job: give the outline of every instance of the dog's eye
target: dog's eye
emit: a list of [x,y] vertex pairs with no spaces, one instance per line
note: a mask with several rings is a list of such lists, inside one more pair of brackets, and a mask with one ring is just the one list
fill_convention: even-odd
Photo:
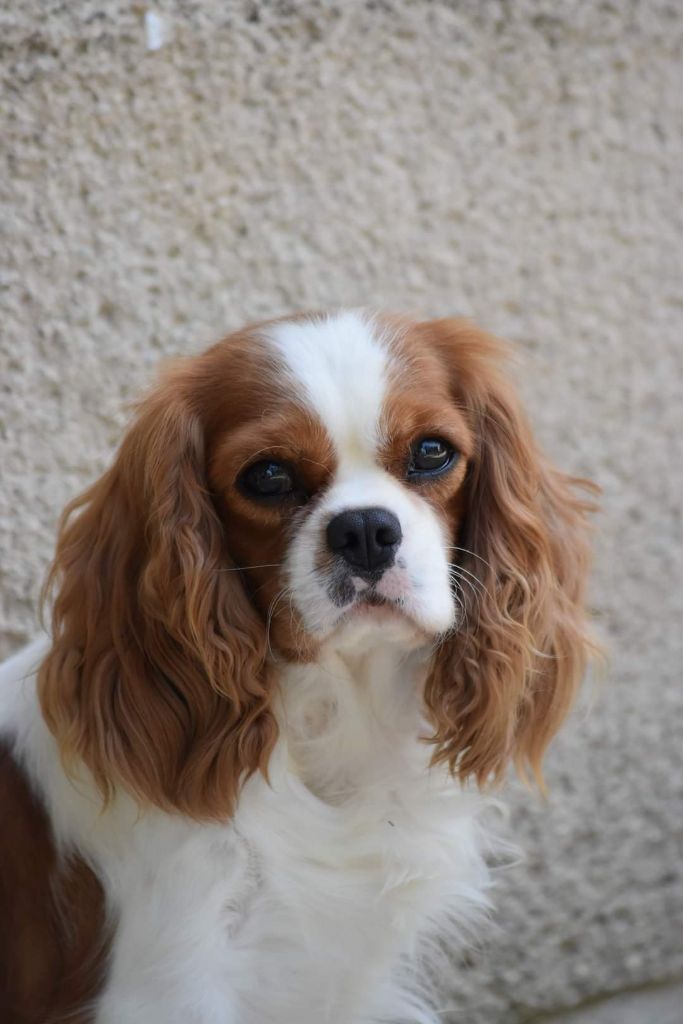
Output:
[[446,441],[437,437],[428,437],[417,440],[411,447],[411,454],[408,469],[408,479],[412,478],[438,475],[451,468],[457,459],[459,453]]
[[241,483],[243,488],[250,497],[275,499],[289,495],[294,490],[294,479],[291,470],[283,464],[269,460],[262,460],[250,466],[241,476]]

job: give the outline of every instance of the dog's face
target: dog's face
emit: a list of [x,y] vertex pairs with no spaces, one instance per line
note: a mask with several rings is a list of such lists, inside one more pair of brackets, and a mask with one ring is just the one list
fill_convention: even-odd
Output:
[[[430,641],[456,625],[457,591],[453,584],[453,555],[463,510],[463,488],[473,448],[471,430],[451,391],[450,369],[427,337],[405,325],[348,313],[339,316],[273,324],[256,331],[250,358],[261,365],[262,395],[254,402],[248,419],[223,426],[215,440],[210,472],[235,564],[245,569],[249,590],[265,619],[272,649],[286,657],[310,660],[322,644],[342,642],[380,628],[384,637],[401,635],[408,644]],[[235,372],[228,387],[241,390]],[[257,368],[253,363],[248,373],[251,388]]]
[[78,753],[106,793],[115,782],[124,785],[142,800],[204,818],[229,813],[241,782],[252,770],[265,769],[278,732],[270,705],[282,661],[316,662],[330,646],[361,651],[365,645],[423,646],[431,658],[423,684],[425,712],[433,726],[434,757],[461,777],[498,778],[511,757],[539,769],[542,752],[568,709],[585,662],[583,593],[588,561],[585,534],[586,503],[574,493],[577,482],[555,471],[542,459],[504,371],[504,348],[462,320],[415,322],[402,318],[347,313],[296,317],[250,327],[173,369],[142,405],[110,471],[70,507],[57,550],[53,648],[40,673],[44,714],[66,754]]

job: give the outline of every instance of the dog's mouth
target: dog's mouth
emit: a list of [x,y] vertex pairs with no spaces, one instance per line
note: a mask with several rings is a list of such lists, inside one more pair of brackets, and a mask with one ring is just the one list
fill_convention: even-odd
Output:
[[375,580],[349,574],[333,578],[327,589],[330,600],[337,608],[337,613],[327,633],[327,639],[344,637],[344,643],[363,639],[371,644],[379,629],[383,642],[393,637],[402,637],[412,647],[416,637],[429,641],[433,639],[434,633],[421,619],[419,612],[411,595],[409,579],[387,579],[386,573]]
[[397,607],[394,602],[389,601],[388,599],[374,591],[370,591],[362,594],[354,605],[354,609],[359,609],[365,606],[372,607],[393,606]]
[[389,599],[371,589],[367,589],[359,595],[338,619],[337,629],[349,623],[387,623],[391,621],[403,622],[415,627],[415,623],[411,616],[407,614],[403,602]]

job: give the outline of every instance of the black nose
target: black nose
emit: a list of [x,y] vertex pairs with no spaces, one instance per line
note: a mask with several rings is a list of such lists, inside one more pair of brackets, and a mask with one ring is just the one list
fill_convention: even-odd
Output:
[[394,514],[383,508],[350,509],[337,515],[328,524],[326,534],[328,547],[333,553],[342,557],[360,575],[381,572],[393,563],[394,557],[402,536],[399,520]]

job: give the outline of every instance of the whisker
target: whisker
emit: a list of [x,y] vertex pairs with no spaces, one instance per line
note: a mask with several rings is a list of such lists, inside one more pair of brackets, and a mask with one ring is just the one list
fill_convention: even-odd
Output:
[[275,660],[275,654],[272,647],[270,636],[272,620],[279,603],[288,592],[291,593],[291,588],[287,587],[283,587],[274,597],[269,606],[266,624],[266,635],[267,647],[271,657]]
[[252,597],[256,598],[256,595],[260,594],[262,590],[269,586],[272,581],[267,579],[265,582],[255,589],[252,593]]
[[484,590],[486,589],[484,586],[483,581],[479,579],[476,575],[462,566],[458,565],[451,564],[449,567],[456,570],[460,573],[464,573],[474,581],[477,585],[481,586]]
[[310,458],[306,457],[302,457],[301,461],[309,463],[318,467],[322,469],[327,472],[329,470],[329,466],[327,466],[322,463]]
[[[482,582],[473,574],[459,566],[449,566],[449,573],[451,578],[469,586],[472,591],[479,597],[484,595],[491,600],[491,596],[488,590]],[[466,577],[461,574],[466,572]]]
[[493,572],[493,568],[489,562],[485,559],[476,553],[466,548],[455,545],[447,545],[448,550],[456,550],[471,556],[479,560],[485,565]]
[[[296,641],[299,655],[302,654],[304,650],[305,636],[305,631],[302,623],[300,620],[296,625]],[[290,622],[290,629],[295,622],[294,593],[293,589],[290,586],[289,591],[289,598],[288,602],[289,606]]]
[[285,445],[272,444],[272,445],[266,446],[259,450],[250,454],[241,464],[238,468],[236,475],[239,475],[243,468],[249,464],[256,456],[263,454],[267,452],[279,449],[286,449]]
[[[486,589],[476,577],[469,579],[460,575],[459,568],[454,566],[449,566],[449,577],[464,598],[463,586],[467,586],[472,594],[473,598],[474,607],[479,610],[479,602],[483,593],[475,589],[474,583],[476,582],[482,589],[484,593],[488,595]],[[462,613],[463,618],[461,622],[456,623],[454,627],[445,635],[444,639],[446,639],[455,632],[460,626],[464,624],[466,630],[470,631],[470,623],[468,613],[468,606],[458,596],[457,592],[452,595],[458,608]]]
[[224,568],[217,571],[221,573],[230,572],[238,572],[257,569],[273,567],[281,568],[284,563],[264,563],[262,564],[250,565]]

